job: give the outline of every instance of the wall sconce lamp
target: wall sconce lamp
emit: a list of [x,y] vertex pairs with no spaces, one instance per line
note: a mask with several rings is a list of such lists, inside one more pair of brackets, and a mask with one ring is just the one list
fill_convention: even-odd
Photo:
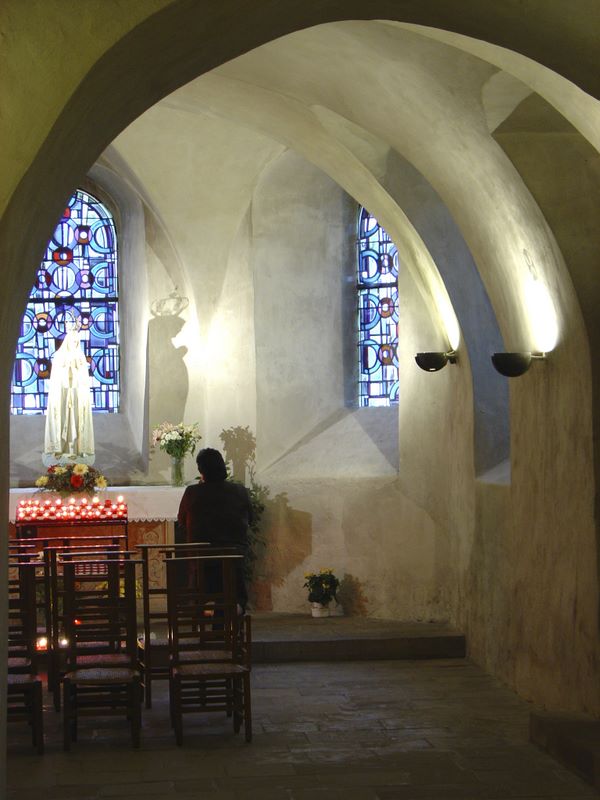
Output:
[[415,356],[415,360],[418,366],[423,370],[429,372],[433,372],[441,370],[448,363],[457,364],[457,353],[453,350],[446,352],[427,352],[419,353]]
[[491,357],[493,365],[498,372],[504,376],[509,377],[517,377],[525,373],[529,368],[533,359],[546,359],[546,353],[516,352],[510,353],[494,353]]

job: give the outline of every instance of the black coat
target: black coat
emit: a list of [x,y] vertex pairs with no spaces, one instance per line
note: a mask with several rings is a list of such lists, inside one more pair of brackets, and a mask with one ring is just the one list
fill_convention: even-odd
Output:
[[227,481],[201,482],[201,483],[187,487],[181,501],[178,514],[178,522],[185,529],[187,542],[205,541],[215,545],[233,545],[246,548],[248,526],[252,521],[252,507],[249,492],[243,485]]

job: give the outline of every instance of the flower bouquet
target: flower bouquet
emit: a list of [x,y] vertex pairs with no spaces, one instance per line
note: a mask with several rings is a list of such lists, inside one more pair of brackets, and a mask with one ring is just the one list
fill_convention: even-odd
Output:
[[62,494],[70,494],[74,492],[85,492],[92,493],[106,488],[108,484],[107,479],[97,469],[82,463],[71,463],[63,465],[53,465],[48,468],[46,474],[37,478],[35,485],[41,491],[50,491]]
[[[305,580],[304,587],[309,589],[308,599],[313,605],[312,612],[314,616],[328,616],[328,611],[327,607],[331,600],[336,599],[337,592],[340,582],[330,569],[323,569],[316,573],[309,573],[305,575]],[[325,614],[322,610],[320,607],[325,607]]]
[[193,454],[197,443],[202,438],[199,432],[197,422],[191,425],[175,424],[164,422],[152,431],[152,448],[157,447],[171,456],[171,481],[173,485],[180,486],[184,484],[183,469],[183,459],[188,452]]
[[164,422],[152,431],[152,447],[157,447],[173,457],[183,458],[188,452],[193,454],[195,450],[197,442],[202,438],[199,432],[197,423],[190,425],[184,425],[183,423],[175,424]]

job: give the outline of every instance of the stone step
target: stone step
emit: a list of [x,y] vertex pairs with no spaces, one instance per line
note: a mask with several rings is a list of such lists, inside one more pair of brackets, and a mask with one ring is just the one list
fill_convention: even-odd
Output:
[[254,663],[266,663],[316,661],[346,661],[396,659],[431,659],[464,658],[466,654],[466,642],[463,634],[442,623],[406,622],[359,617],[332,616],[327,618],[312,618],[308,615],[294,614],[252,613],[253,632],[252,659]]
[[532,741],[598,789],[600,789],[600,721],[583,714],[575,714],[563,712],[535,711],[530,714],[530,737]]

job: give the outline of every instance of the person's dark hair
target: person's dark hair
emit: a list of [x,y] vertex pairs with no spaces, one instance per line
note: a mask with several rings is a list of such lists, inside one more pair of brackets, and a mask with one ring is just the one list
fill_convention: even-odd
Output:
[[199,451],[196,457],[196,462],[200,473],[206,482],[224,481],[227,476],[226,466],[222,455],[218,450],[210,448],[204,448]]

